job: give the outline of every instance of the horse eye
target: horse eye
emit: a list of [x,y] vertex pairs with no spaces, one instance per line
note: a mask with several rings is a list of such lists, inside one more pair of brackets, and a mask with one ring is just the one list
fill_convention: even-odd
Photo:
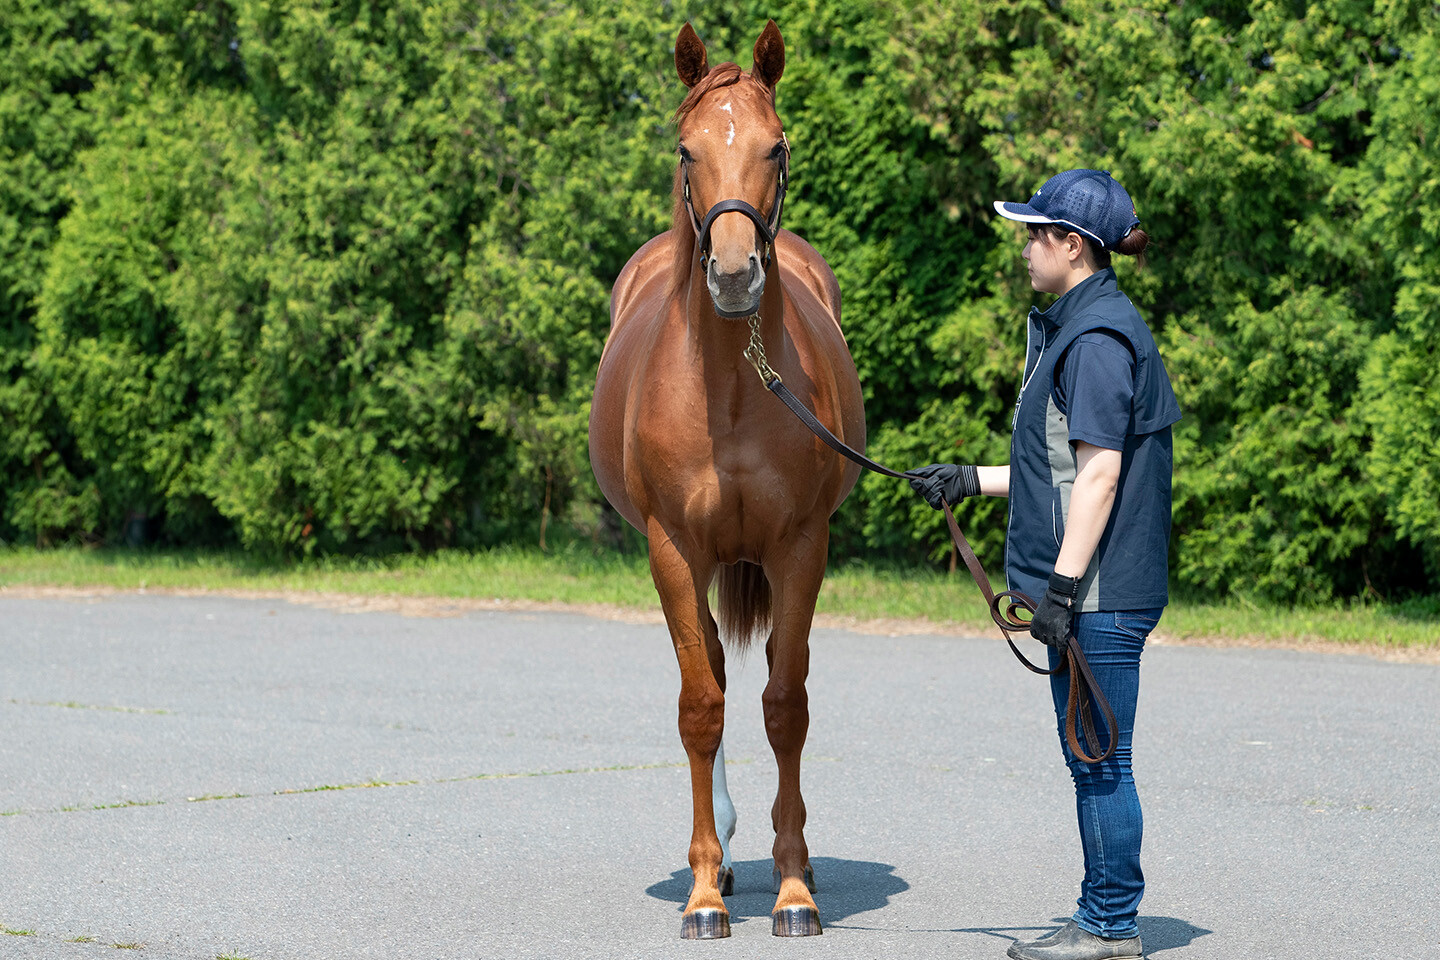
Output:
[[770,156],[772,160],[780,160],[785,153],[785,145],[783,141],[776,144],[772,149]]
[[678,151],[681,161],[689,164],[693,159],[690,153],[683,144],[678,146]]

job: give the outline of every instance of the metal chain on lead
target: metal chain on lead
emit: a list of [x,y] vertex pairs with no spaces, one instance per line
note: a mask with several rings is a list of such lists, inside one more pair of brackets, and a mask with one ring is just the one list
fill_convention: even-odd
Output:
[[760,318],[757,312],[748,318],[751,334],[749,343],[743,354],[754,368],[764,384],[768,387],[773,382],[783,382],[782,378],[769,366],[760,332]]

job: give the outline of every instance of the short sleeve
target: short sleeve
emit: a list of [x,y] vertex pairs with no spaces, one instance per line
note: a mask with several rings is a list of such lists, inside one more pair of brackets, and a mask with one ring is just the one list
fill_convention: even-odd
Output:
[[1071,443],[1082,441],[1107,449],[1123,450],[1130,431],[1135,383],[1135,359],[1128,345],[1118,334],[1103,329],[1083,334],[1069,347],[1057,365],[1053,393],[1057,406],[1068,420],[1068,438]]

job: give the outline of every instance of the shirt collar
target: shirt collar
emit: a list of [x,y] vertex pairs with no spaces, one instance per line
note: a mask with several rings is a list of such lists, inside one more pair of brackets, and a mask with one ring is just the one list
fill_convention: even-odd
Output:
[[1078,283],[1043,311],[1036,307],[1031,307],[1030,318],[1050,328],[1060,328],[1070,318],[1079,314],[1101,296],[1116,289],[1116,278],[1113,268],[1106,268],[1094,273]]

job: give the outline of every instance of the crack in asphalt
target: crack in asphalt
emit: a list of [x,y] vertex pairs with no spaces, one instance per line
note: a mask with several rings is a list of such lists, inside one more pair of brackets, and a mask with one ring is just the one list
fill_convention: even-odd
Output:
[[[187,797],[183,801],[158,799],[140,801],[127,799],[111,803],[79,804],[48,808],[28,809],[22,808],[0,811],[0,817],[100,811],[140,807],[149,807],[230,800],[257,799],[341,791],[425,785],[440,785],[479,781],[500,780],[683,768],[689,767],[687,761],[640,764],[625,764],[583,768],[471,774],[451,777],[382,781],[376,780],[281,789],[255,794],[236,793],[215,795],[211,794]],[[754,764],[753,757],[727,761],[730,765]]]
[[149,708],[114,705],[103,705],[87,704],[74,701],[48,701],[8,698],[7,702],[14,705],[31,706],[136,714],[159,715],[171,715],[172,711],[160,708]]

